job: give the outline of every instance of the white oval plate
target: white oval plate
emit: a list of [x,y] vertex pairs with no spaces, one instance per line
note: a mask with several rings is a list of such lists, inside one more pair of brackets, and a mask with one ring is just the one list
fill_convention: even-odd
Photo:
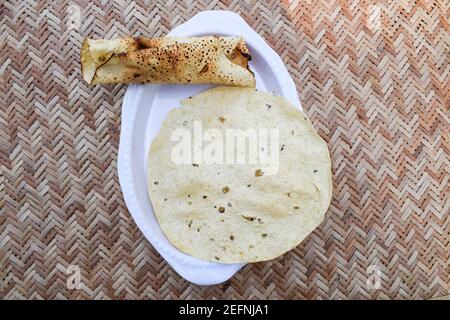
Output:
[[[155,216],[147,191],[147,155],[151,142],[159,130],[166,116],[171,109],[180,107],[180,100],[197,94],[211,87],[211,85],[130,85],[126,92],[122,107],[122,122],[118,158],[118,170],[119,180],[126,204],[134,220],[147,239],[169,264],[184,278],[193,283],[201,285],[210,285],[224,282],[234,275],[245,264],[224,264],[204,261],[182,253],[170,243],[161,230]],[[227,11],[205,11],[198,14],[185,23],[173,29],[168,35],[173,36],[203,36],[208,35],[231,36],[243,36],[252,56],[250,67],[255,74],[258,89],[264,91],[272,91],[283,96],[296,106],[301,107],[294,82],[288,73],[281,59],[257,33],[237,14]]]

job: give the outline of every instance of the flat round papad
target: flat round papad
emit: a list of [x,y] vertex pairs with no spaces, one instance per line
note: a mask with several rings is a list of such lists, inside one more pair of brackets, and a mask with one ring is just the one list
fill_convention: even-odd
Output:
[[[201,259],[226,263],[253,262],[272,259],[295,247],[320,224],[329,205],[332,193],[331,166],[327,145],[314,130],[305,114],[290,104],[282,97],[247,88],[227,87],[217,87],[181,102],[183,107],[171,110],[151,146],[148,159],[148,190],[155,213],[161,228],[172,244],[185,253]],[[230,157],[231,140],[236,141]],[[221,140],[224,155],[220,158]]]

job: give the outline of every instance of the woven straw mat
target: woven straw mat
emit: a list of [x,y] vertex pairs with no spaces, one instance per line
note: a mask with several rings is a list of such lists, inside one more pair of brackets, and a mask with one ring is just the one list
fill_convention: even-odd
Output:
[[[450,211],[449,190],[450,153],[449,138],[449,30],[450,2],[446,1],[270,1],[90,1],[2,1],[0,7],[0,297],[6,299],[67,299],[192,299],[227,298],[261,299],[375,298],[418,299],[438,298],[449,294]],[[272,261],[247,265],[226,283],[205,287],[190,284],[173,271],[142,235],[128,212],[118,183],[117,154],[121,124],[121,106],[127,85],[86,85],[80,74],[79,51],[84,37],[112,39],[131,35],[162,36],[197,13],[213,9],[226,9],[239,13],[282,58],[295,82],[304,108],[319,133],[328,143],[332,161],[334,196],[323,223],[294,250]],[[80,281],[67,281],[77,273]]]

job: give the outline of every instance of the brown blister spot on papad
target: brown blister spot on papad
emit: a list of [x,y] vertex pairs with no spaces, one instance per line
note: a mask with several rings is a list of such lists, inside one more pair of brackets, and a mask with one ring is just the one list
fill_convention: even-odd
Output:
[[161,41],[159,38],[148,38],[140,37],[136,37],[134,38],[133,39],[136,50],[141,50],[153,48],[157,48],[160,45]]
[[229,57],[229,58],[231,62],[240,66],[247,69],[248,67],[248,63],[249,59],[236,47],[233,51]]
[[244,218],[246,220],[251,222],[255,220],[257,218],[255,217],[248,216],[242,215],[241,214],[242,218]]
[[200,71],[199,73],[202,74],[202,73],[206,73],[209,69],[209,65],[207,62]]

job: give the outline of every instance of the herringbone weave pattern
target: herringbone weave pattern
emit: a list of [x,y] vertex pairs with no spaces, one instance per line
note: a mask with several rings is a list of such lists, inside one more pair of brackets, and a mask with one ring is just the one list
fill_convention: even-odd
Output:
[[[0,264],[0,298],[24,298],[271,298],[280,299],[303,298],[431,298],[447,295],[449,288],[450,219],[449,102],[449,20],[449,1],[299,1],[159,1],[17,1],[0,4]],[[122,101],[126,85],[87,86],[80,76],[79,49],[84,36],[107,38],[131,35],[162,36],[198,12],[209,9],[226,9],[238,12],[282,57],[295,81],[305,110],[312,119],[314,126],[329,144],[332,157],[334,180],[334,197],[324,223],[296,249],[274,261],[248,265],[226,284],[208,287],[195,286],[180,278],[145,240],[128,213],[119,187],[117,175],[117,155]],[[66,285],[69,264],[81,269],[81,287],[72,289]]]

